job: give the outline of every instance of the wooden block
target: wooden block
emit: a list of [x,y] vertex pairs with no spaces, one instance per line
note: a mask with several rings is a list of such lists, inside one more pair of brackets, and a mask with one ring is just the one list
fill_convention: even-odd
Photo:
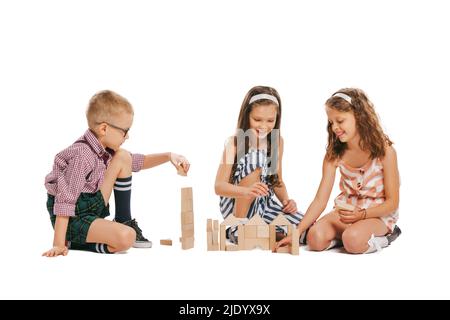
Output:
[[289,246],[283,246],[285,247],[281,247],[276,250],[276,253],[291,253],[291,247]]
[[245,246],[245,236],[243,237],[239,235],[245,235],[244,225],[239,225],[238,228],[238,246],[239,250],[244,250]]
[[237,245],[232,244],[228,244],[227,246],[226,244],[226,249],[224,250],[229,251],[239,251],[239,246]]
[[261,238],[263,239],[258,239],[258,246],[263,250],[269,250],[270,246],[269,248],[269,239],[267,238]]
[[300,236],[299,235],[299,231],[297,228],[293,228],[291,238],[292,236],[291,254],[294,255],[299,255],[299,240]]
[[181,215],[181,224],[183,225],[187,224],[191,224],[195,222],[194,221],[193,212],[192,211],[188,211],[186,212],[182,212]]
[[170,239],[161,239],[160,241],[160,245],[163,245],[172,246],[172,240]]
[[182,201],[186,199],[193,199],[193,197],[192,188],[188,187],[190,188],[181,188],[181,197]]
[[218,244],[214,244],[210,247],[212,248],[208,251],[218,251],[219,249],[219,245]]
[[252,238],[256,238],[257,236],[257,226],[249,225],[248,227],[247,224],[244,228],[245,232],[245,238],[247,239]]
[[219,234],[218,231],[213,231],[212,234],[212,243],[215,244],[219,244],[219,240],[218,238]]
[[226,227],[225,225],[221,225],[220,228],[220,249],[221,251],[225,251],[226,233]]
[[207,250],[210,251],[213,244],[212,233],[213,232],[207,232]]
[[193,203],[192,199],[183,199],[181,203],[181,212],[192,212],[193,210]]
[[269,238],[269,226],[256,226],[257,230],[257,237],[260,238]]
[[213,244],[213,236],[212,232],[207,232],[207,242],[208,246],[209,244]]
[[274,225],[270,225],[269,228],[269,246],[270,250],[274,250],[276,246],[276,226]]
[[194,229],[194,224],[192,223],[190,224],[186,224],[182,225],[182,234],[185,231],[193,231]]
[[246,239],[245,244],[245,250],[251,250],[258,247],[263,250],[269,250],[269,239],[259,239],[255,238],[257,239]]
[[207,226],[206,231],[208,232],[213,231],[213,226],[212,219],[207,219]]
[[194,229],[189,229],[191,230],[183,230],[182,232],[182,236],[183,238],[187,238],[194,237]]
[[182,249],[185,250],[190,249],[194,247],[194,238],[192,237],[188,238],[184,238],[183,236],[182,241]]
[[213,230],[214,230],[218,231],[219,229],[219,225],[218,220],[213,220]]

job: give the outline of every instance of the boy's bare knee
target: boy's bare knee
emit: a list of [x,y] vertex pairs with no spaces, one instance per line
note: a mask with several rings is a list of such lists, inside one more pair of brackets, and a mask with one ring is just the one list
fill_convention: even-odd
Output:
[[342,235],[342,240],[345,250],[350,253],[357,254],[364,253],[367,249],[367,240],[364,239],[360,232],[352,228],[348,228],[350,229],[345,230],[343,234]]
[[329,244],[329,240],[327,238],[325,232],[316,226],[313,226],[309,231],[307,237],[307,243],[310,250],[315,251],[322,251],[326,249]]
[[130,165],[131,167],[132,159],[131,155],[127,150],[123,149],[120,149],[116,151],[113,157],[113,159],[116,159],[116,161],[119,161],[125,165]]
[[118,251],[123,251],[127,250],[132,247],[136,239],[136,232],[131,227],[127,227],[125,226],[119,233],[118,231],[117,237],[116,246],[115,246]]

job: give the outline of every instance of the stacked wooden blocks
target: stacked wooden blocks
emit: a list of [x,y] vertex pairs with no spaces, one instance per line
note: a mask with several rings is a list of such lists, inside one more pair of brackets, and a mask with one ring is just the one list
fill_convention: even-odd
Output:
[[190,249],[194,247],[194,226],[193,203],[193,199],[192,188],[181,188],[181,229],[182,235],[180,239],[182,246],[182,250]]

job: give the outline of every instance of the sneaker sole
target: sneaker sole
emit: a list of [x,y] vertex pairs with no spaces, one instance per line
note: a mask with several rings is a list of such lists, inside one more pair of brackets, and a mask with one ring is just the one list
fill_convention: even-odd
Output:
[[152,246],[152,242],[136,242],[133,244],[133,248],[151,248]]

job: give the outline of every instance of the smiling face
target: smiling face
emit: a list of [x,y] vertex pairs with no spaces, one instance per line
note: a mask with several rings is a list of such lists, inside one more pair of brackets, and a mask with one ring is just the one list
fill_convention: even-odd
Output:
[[340,142],[345,143],[352,141],[359,138],[359,136],[356,127],[356,122],[355,117],[352,111],[348,111],[344,112],[326,106],[326,111],[329,122],[328,127],[333,133]]
[[249,115],[249,124],[250,128],[254,131],[256,136],[260,139],[266,138],[269,133],[274,129],[276,123],[277,117],[277,106],[271,103],[269,104],[255,105],[252,109]]

